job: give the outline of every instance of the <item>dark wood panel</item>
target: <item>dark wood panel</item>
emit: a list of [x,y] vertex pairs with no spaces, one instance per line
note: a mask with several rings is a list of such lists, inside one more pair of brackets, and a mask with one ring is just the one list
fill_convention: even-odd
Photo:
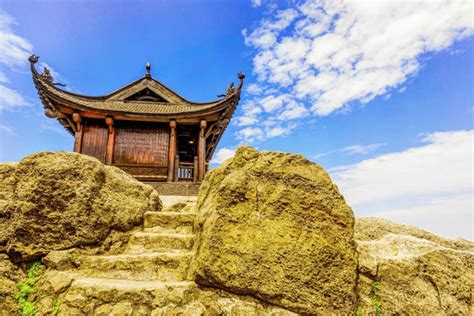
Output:
[[105,123],[96,122],[92,122],[86,121],[83,125],[83,136],[82,140],[81,153],[95,157],[101,161],[101,162],[105,163],[107,141],[108,133],[108,129]]
[[116,166],[128,173],[134,176],[150,177],[154,177],[161,178],[164,180],[168,179],[167,178],[167,171],[168,173],[167,167],[160,166],[152,167],[145,167],[140,165],[138,166],[134,166],[114,165]]
[[114,156],[114,164],[133,164],[140,165],[147,164],[167,167],[168,163],[169,131],[169,127],[164,124],[159,124],[141,123],[138,125],[134,124],[126,125],[116,125],[116,134]]

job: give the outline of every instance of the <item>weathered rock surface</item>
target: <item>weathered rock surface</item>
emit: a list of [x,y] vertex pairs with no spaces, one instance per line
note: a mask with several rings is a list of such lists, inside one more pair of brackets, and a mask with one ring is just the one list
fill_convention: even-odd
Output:
[[18,164],[0,164],[0,315],[18,315],[18,284],[27,281],[27,274],[19,268],[32,266],[22,261],[48,254],[41,259],[48,269],[33,285],[34,289],[27,297],[38,315],[235,315],[297,315],[294,313],[326,315],[351,315],[358,309],[357,315],[377,315],[377,310],[386,315],[471,315],[474,283],[474,242],[443,238],[413,227],[375,218],[361,218],[354,224],[353,214],[324,170],[300,156],[280,153],[259,152],[245,146],[239,150],[234,158],[210,173],[203,184],[197,205],[190,197],[164,197],[162,206],[156,192],[117,169],[104,166],[95,159],[80,155],[40,153],[26,158]]
[[259,315],[289,316],[295,314],[287,310],[270,305],[251,297],[240,296],[220,290],[201,287],[189,279],[188,268],[193,254],[191,250],[194,237],[191,230],[192,219],[195,215],[194,202],[179,200],[161,212],[148,212],[144,224],[144,232],[133,232],[123,253],[111,255],[86,255],[73,250],[51,252],[42,260],[49,268],[38,284],[38,288],[31,299],[35,302],[37,315],[50,315],[55,313],[55,305],[59,315],[187,315],[191,316],[202,315],[234,315],[238,316]]
[[10,261],[8,255],[0,253],[0,315],[16,315],[18,309],[16,300],[13,298],[13,294],[18,290],[16,285],[19,281],[24,279],[25,275],[21,269]]
[[197,251],[193,265],[197,283],[224,289],[234,293],[247,294],[297,312],[316,314],[352,314],[356,307],[357,260],[353,233],[354,219],[353,213],[326,172],[322,168],[299,155],[273,152],[259,152],[249,147],[240,147],[233,159],[208,173],[201,187],[197,205],[198,215],[195,224],[197,235]]
[[108,237],[111,231],[127,231],[142,223],[146,211],[157,211],[161,209],[161,203],[157,193],[152,188],[137,181],[118,168],[106,166],[94,158],[76,153],[52,153],[44,152],[28,156],[17,164],[0,164],[0,178],[2,182],[0,193],[0,252],[7,252],[10,257],[18,261],[31,260],[54,250],[66,249],[82,245],[97,245]]
[[382,312],[389,315],[472,315],[472,297],[474,286],[474,243],[463,240],[455,240],[440,237],[411,226],[398,224],[385,220],[373,218],[359,218],[356,223],[356,235],[359,254],[359,285],[360,305],[363,315],[374,311],[374,282],[378,281],[379,286],[378,295],[375,301],[381,304]]

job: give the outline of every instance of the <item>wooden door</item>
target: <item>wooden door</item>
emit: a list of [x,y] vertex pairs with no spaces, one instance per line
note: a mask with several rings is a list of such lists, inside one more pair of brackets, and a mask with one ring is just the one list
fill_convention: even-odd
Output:
[[147,178],[161,180],[166,180],[167,176],[169,141],[169,126],[165,124],[140,122],[142,123],[124,123],[116,125],[116,134],[113,164],[140,178]]

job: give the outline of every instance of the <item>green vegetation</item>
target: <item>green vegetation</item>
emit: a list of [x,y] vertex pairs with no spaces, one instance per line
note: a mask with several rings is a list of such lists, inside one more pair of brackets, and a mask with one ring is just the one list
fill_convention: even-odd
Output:
[[362,310],[360,306],[358,307],[357,308],[355,312],[355,316],[362,316]]
[[375,310],[375,315],[377,316],[381,316],[382,314],[382,304],[380,300],[381,281],[377,278],[372,284],[372,290],[371,303],[373,306]]
[[58,314],[59,310],[60,302],[58,298],[55,298],[53,302],[53,315],[56,316]]
[[34,262],[27,271],[27,278],[26,282],[21,282],[17,283],[18,291],[13,294],[13,298],[17,300],[19,309],[20,315],[25,316],[34,316],[36,312],[35,309],[35,302],[28,300],[29,296],[36,291],[34,287],[38,281],[42,278],[45,267],[41,262]]
[[75,254],[71,253],[68,253],[66,256],[69,261],[73,264],[73,266],[77,268],[80,267],[81,263],[79,259],[77,258]]

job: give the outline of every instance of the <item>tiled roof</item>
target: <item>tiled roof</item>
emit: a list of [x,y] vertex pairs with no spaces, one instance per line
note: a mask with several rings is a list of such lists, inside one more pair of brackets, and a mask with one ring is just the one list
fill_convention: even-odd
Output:
[[[36,70],[34,65],[38,61],[39,57],[33,54],[29,59],[34,82],[41,99],[45,103],[45,108],[52,108],[49,99],[57,103],[82,110],[90,110],[100,112],[118,112],[126,114],[139,115],[168,116],[179,115],[198,115],[214,113],[223,110],[228,107],[231,103],[236,104],[240,98],[240,93],[244,76],[240,72],[238,76],[240,80],[239,86],[235,89],[231,83],[224,98],[212,102],[202,103],[191,102],[185,99],[149,75],[148,70],[146,76],[119,89],[106,96],[94,97],[81,95],[73,93],[57,88],[53,78],[50,73],[46,68],[43,74],[39,74]],[[160,101],[130,100],[130,97],[146,89],[158,96]]]
[[51,94],[62,99],[84,107],[104,111],[124,112],[136,114],[174,114],[200,112],[201,111],[211,109],[224,103],[225,99],[216,102],[204,104],[196,104],[184,102],[180,103],[155,102],[151,101],[133,101],[111,100],[97,100],[74,95],[42,82],[42,88]]

